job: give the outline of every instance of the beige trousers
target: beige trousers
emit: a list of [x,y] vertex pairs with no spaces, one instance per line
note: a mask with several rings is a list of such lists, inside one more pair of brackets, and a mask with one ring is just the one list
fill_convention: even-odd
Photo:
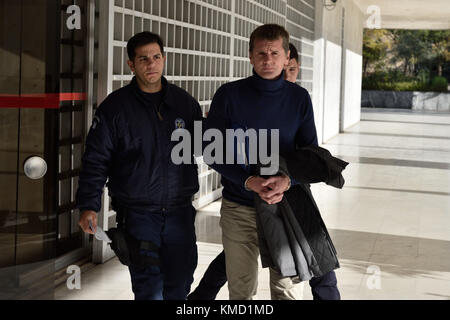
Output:
[[[230,300],[252,300],[253,296],[256,295],[258,283],[258,260],[259,256],[258,239],[256,225],[256,212],[255,208],[244,206],[226,199],[222,198],[220,225],[222,229],[222,239],[225,252],[226,262],[226,270],[228,282],[229,296]],[[290,278],[282,278],[280,274],[270,267],[270,291],[272,300],[295,300],[300,299],[299,294],[299,290]]]

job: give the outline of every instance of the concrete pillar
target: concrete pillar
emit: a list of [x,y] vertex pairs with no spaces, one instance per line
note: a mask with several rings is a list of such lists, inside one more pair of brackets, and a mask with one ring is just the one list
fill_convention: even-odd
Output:
[[338,0],[335,6],[326,8],[324,4],[331,4],[331,0],[316,0],[315,33],[313,92],[313,102],[319,143],[323,143],[330,139],[346,128],[358,122],[360,118],[361,82],[362,62],[362,45],[363,15],[357,6],[350,0]]

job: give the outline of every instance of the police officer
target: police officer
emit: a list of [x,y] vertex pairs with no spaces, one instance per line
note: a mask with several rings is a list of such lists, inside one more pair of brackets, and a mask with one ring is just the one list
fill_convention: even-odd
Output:
[[79,224],[83,231],[92,234],[97,230],[97,213],[101,207],[101,194],[106,181],[119,225],[126,231],[127,237],[137,243],[141,260],[133,260],[129,266],[133,291],[137,300],[186,299],[193,281],[193,274],[197,264],[197,251],[194,224],[196,210],[192,206],[192,196],[199,190],[197,168],[193,156],[190,164],[175,165],[171,160],[171,150],[176,143],[171,141],[171,133],[178,128],[185,128],[193,135],[194,120],[202,120],[201,110],[197,101],[185,91],[168,82],[162,75],[166,59],[161,38],[152,32],[141,32],[132,37],[127,43],[128,64],[134,76],[130,84],[110,94],[97,109],[86,143],[76,200],[77,206],[81,212]]

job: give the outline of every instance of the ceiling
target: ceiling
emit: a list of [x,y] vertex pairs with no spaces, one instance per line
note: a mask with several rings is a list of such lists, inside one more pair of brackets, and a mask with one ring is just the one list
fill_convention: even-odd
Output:
[[[368,19],[374,12],[366,13],[369,6],[374,5],[379,7],[381,15],[381,28],[398,29],[450,29],[450,0],[368,0],[354,0],[354,2],[366,16]],[[344,2],[349,0],[340,0]]]

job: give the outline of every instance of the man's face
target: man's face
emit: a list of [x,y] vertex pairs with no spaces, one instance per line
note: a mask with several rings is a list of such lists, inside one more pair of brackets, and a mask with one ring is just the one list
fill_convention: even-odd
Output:
[[282,37],[276,40],[267,40],[257,39],[255,40],[253,50],[249,53],[250,57],[250,61],[253,66],[256,73],[261,77],[265,79],[270,80],[277,78],[281,73],[284,67],[288,64],[289,60],[289,51],[286,53],[283,48],[282,43]]
[[156,84],[160,82],[163,71],[166,58],[162,55],[160,47],[157,43],[151,43],[146,45],[135,48],[136,55],[133,61],[129,60],[128,64],[130,68],[135,74],[139,81],[145,86]]
[[299,72],[300,64],[298,63],[296,59],[290,59],[288,64],[285,68],[285,79],[288,81],[295,83]]

